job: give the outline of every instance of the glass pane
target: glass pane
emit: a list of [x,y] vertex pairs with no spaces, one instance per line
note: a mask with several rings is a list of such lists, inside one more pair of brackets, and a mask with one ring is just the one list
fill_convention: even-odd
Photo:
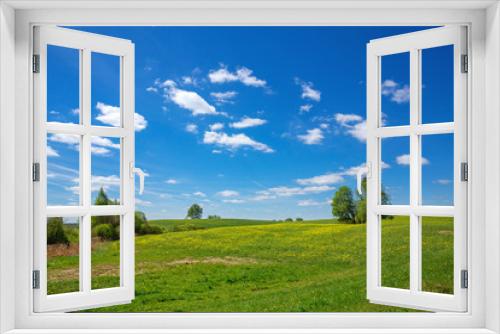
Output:
[[421,160],[422,166],[422,199],[421,204],[426,205],[447,205],[452,206],[454,203],[454,186],[453,182],[454,178],[454,138],[453,134],[441,134],[439,135],[426,135],[421,137],[422,156]]
[[80,96],[80,81],[79,77],[80,69],[80,50],[51,45],[47,45],[47,121],[52,122],[73,123],[78,124],[80,121],[80,106],[79,102]]
[[409,125],[410,121],[410,108],[409,104],[410,94],[409,86],[410,74],[410,57],[408,52],[403,53],[383,56],[381,58],[381,114],[381,126],[388,126]]
[[120,138],[93,136],[91,140],[92,159],[92,203],[96,205],[115,205],[120,203],[121,186],[120,177],[121,173],[120,158],[121,157],[120,148]]
[[410,285],[410,222],[408,216],[382,216],[381,231],[381,285],[385,287],[389,287],[405,289],[409,289]]
[[72,292],[76,292],[80,290],[79,277],[79,252],[80,218],[76,217],[69,218],[55,217],[47,218],[47,294],[56,294]]
[[453,286],[454,280],[454,263],[453,259],[454,253],[454,235],[453,231],[454,227],[453,218],[449,217],[421,217],[422,243],[422,290],[424,291],[451,294],[454,292]]
[[422,78],[422,123],[452,122],[454,119],[453,115],[454,103],[454,76],[453,69],[454,65],[453,46],[449,45],[427,49],[423,49],[421,54],[422,70],[421,68]]
[[117,127],[121,127],[120,96],[120,57],[92,52],[92,66],[91,80],[92,84],[91,90],[92,98],[92,124]]
[[409,137],[395,137],[391,138],[381,138],[381,155],[382,159],[381,166],[381,204],[409,205],[409,199],[410,173],[409,165],[410,161],[409,152]]
[[60,205],[80,205],[80,181],[79,177],[80,155],[80,147],[81,137],[77,135],[59,134],[47,134],[47,148],[47,205],[51,206]]
[[121,216],[96,216],[91,218],[92,224],[92,250],[91,261],[92,271],[91,288],[96,289],[120,287],[120,258]]

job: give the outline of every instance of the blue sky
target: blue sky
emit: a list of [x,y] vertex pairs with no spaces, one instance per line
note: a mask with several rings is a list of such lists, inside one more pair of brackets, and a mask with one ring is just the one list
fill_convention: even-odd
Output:
[[[423,28],[388,27],[86,27],[78,29],[133,40],[136,52],[136,164],[148,173],[145,195],[136,195],[138,207],[151,218],[184,218],[188,207],[194,202],[203,205],[205,215],[216,214],[224,217],[278,219],[301,217],[307,219],[331,217],[330,200],[336,189],[344,184],[354,188],[356,168],[365,160],[364,122],[366,117],[365,51],[368,40],[418,30]],[[78,55],[75,51],[57,47],[49,47],[48,121],[78,123]],[[423,51],[423,74],[422,122],[453,121],[451,46]],[[453,203],[452,135],[436,135],[423,138],[423,204],[448,205]],[[77,203],[78,152],[79,138],[48,135],[49,205]],[[116,57],[92,54],[92,123],[116,127],[119,123],[119,63]],[[382,109],[385,126],[409,124],[409,59],[407,54],[384,57],[382,61]],[[382,144],[383,160],[387,165],[382,174],[383,183],[394,204],[408,204],[408,138],[385,139]],[[119,142],[111,138],[95,137],[93,141],[92,168],[94,193],[102,185],[114,199],[118,196]]]

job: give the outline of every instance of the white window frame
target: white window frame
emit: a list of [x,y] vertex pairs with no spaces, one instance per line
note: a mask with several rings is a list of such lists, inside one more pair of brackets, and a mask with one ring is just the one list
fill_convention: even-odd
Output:
[[[497,223],[500,219],[500,149],[499,124],[500,92],[500,10],[496,1],[377,1],[303,1],[289,2],[273,0],[227,2],[212,0],[203,3],[187,0],[182,3],[174,1],[74,1],[70,2],[50,1],[7,0],[0,3],[0,182],[0,332],[24,333],[61,332],[68,333],[109,333],[111,329],[127,329],[129,333],[147,332],[146,328],[173,332],[175,328],[199,332],[254,333],[263,332],[325,333],[329,332],[396,333],[496,333],[500,332],[500,229]],[[32,112],[30,63],[32,25],[37,24],[129,25],[439,25],[445,24],[467,24],[470,28],[469,40],[471,83],[468,93],[470,111],[468,118],[470,178],[468,212],[470,224],[469,233],[470,282],[467,313],[403,314],[346,313],[212,314],[33,314],[32,309],[31,270],[32,266],[32,205],[26,198],[32,198],[31,168],[32,158]]]
[[[39,180],[33,184],[34,206],[33,226],[34,236],[33,268],[39,272],[39,288],[34,290],[34,312],[63,311],[72,311],[88,308],[128,303],[134,298],[134,239],[135,235],[134,222],[135,203],[134,188],[134,90],[134,46],[130,41],[81,31],[49,26],[34,26],[33,52],[39,56],[39,66],[38,73],[33,74],[34,104],[34,138],[33,145],[34,161],[39,167]],[[47,295],[47,221],[48,217],[79,217],[79,291],[52,295]],[[79,96],[80,120],[79,124],[47,122],[47,71],[48,45],[70,48],[78,52],[80,69],[79,74]],[[79,205],[47,206],[47,139],[50,134],[67,134],[80,136],[79,155]],[[115,215],[120,217],[120,253],[119,270],[120,286],[103,289],[92,289],[91,238],[91,216],[109,216]],[[93,125],[91,119],[92,56],[93,52],[119,57],[120,127],[115,127]],[[91,184],[92,172],[92,159],[91,148],[93,135],[117,139],[120,143],[119,164],[119,185],[120,203],[116,205],[97,206],[91,204],[92,190]]]
[[[467,55],[467,30],[465,26],[446,26],[422,31],[392,36],[370,41],[367,48],[367,162],[369,170],[367,178],[367,295],[370,302],[427,310],[444,310],[462,312],[467,310],[467,289],[461,286],[462,270],[467,270],[467,181],[461,180],[461,163],[467,163],[467,90],[468,72],[463,71],[462,57]],[[422,291],[422,255],[421,220],[423,216],[432,217],[453,217],[453,295]],[[453,74],[454,100],[453,121],[447,122],[422,124],[422,50],[451,44],[453,48]],[[451,134],[453,138],[453,149],[451,153],[453,158],[453,205],[449,206],[422,205],[422,141],[423,135]],[[382,274],[382,215],[396,215],[409,217],[409,289],[405,289],[382,286],[381,278]],[[402,53],[409,53],[408,71],[410,75],[409,125],[387,126],[382,123],[382,57]],[[409,205],[383,205],[381,201],[382,185],[382,141],[387,138],[409,138]]]

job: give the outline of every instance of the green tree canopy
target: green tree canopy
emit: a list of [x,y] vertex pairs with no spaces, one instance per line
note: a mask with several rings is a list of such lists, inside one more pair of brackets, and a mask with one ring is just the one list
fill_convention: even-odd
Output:
[[356,209],[354,201],[352,192],[350,188],[346,186],[341,186],[335,194],[332,200],[332,211],[333,215],[343,222],[355,222],[355,209]]
[[191,205],[191,206],[188,210],[187,215],[186,217],[190,219],[201,219],[203,214],[203,208],[199,205],[195,203],[196,204]]
[[52,217],[48,218],[47,225],[47,244],[64,244],[69,245],[69,240],[65,232],[64,227],[63,218],[59,217]]

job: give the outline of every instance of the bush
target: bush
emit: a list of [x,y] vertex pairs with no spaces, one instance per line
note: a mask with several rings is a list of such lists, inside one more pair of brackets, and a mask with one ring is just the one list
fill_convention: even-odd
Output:
[[63,219],[59,217],[48,218],[47,227],[47,244],[62,244],[69,245],[70,243],[68,238],[65,233]]
[[355,209],[356,209],[352,193],[350,188],[346,186],[341,186],[335,194],[332,203],[332,211],[333,215],[339,219],[339,221],[347,223],[355,223]]
[[206,218],[210,220],[221,219],[221,217],[217,215],[210,215]]
[[297,217],[296,220],[298,222],[302,222],[303,220],[303,218],[299,217]]
[[160,234],[163,233],[163,229],[159,226],[154,225],[150,225],[147,220],[146,216],[143,212],[139,211],[135,211],[135,233],[138,235],[156,234]]
[[287,218],[286,217],[285,222],[293,222],[293,219],[291,218]]
[[93,230],[93,234],[98,237],[102,240],[119,240],[120,235],[119,228],[120,227],[117,228],[109,224],[100,224],[102,225],[97,225]]

